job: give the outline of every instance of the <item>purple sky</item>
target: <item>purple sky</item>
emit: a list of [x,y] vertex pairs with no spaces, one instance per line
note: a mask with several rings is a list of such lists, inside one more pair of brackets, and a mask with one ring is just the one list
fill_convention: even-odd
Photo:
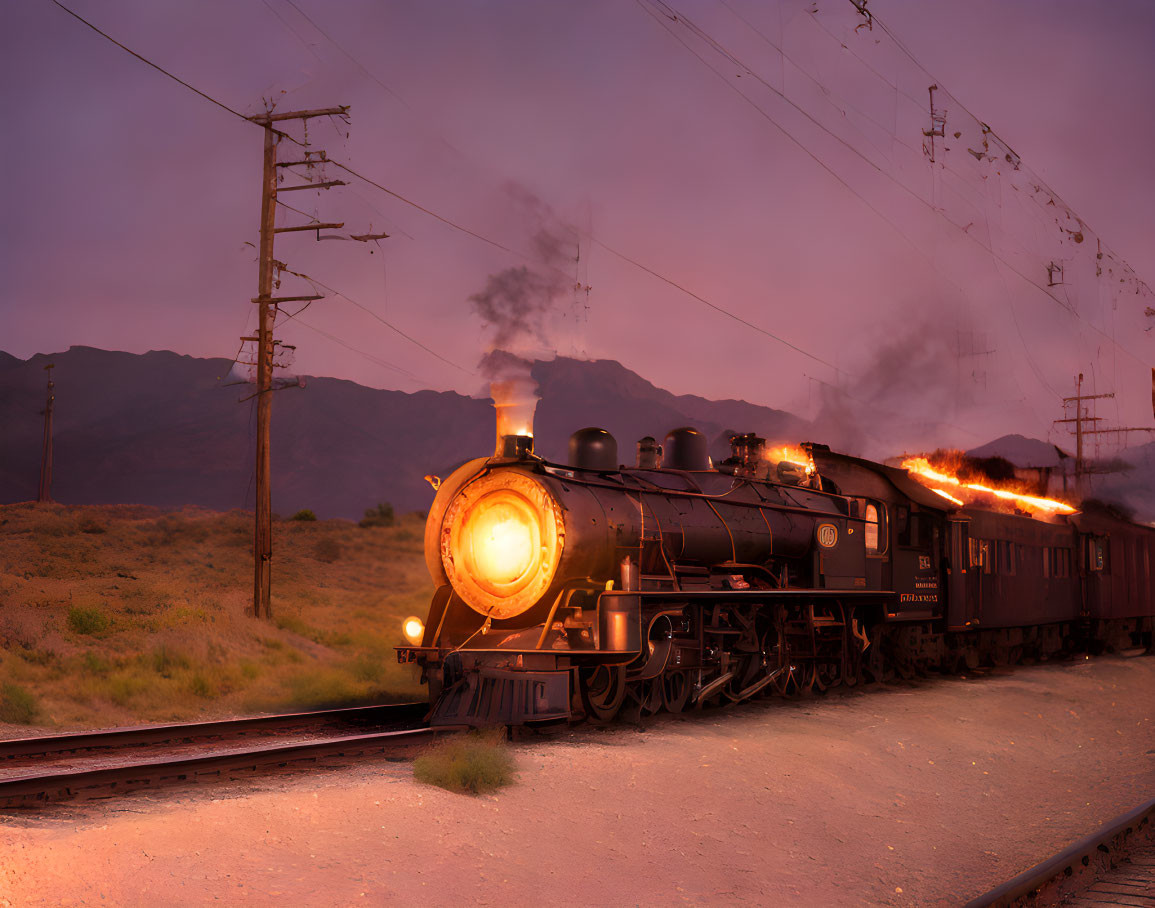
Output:
[[[1117,390],[1118,405],[1099,412],[1134,425],[1152,423],[1145,383],[1155,356],[1148,297],[1087,274],[1095,239],[1074,247],[1025,186],[1000,188],[966,153],[978,134],[968,130],[933,168],[919,150],[927,80],[880,29],[851,31],[857,19],[847,0],[669,0],[728,51],[847,143],[837,141],[670,20],[671,35],[636,2],[295,3],[377,79],[371,79],[285,0],[209,0],[199,3],[73,0],[72,7],[116,38],[235,109],[254,114],[268,95],[283,109],[350,104],[349,138],[327,121],[312,122],[309,139],[377,181],[498,242],[526,251],[540,226],[564,238],[582,231],[811,353],[817,361],[728,319],[584,239],[575,276],[592,287],[587,302],[567,294],[548,318],[546,351],[616,359],[673,392],[741,398],[814,417],[825,403],[883,426],[867,444],[977,444],[1008,430],[1045,437],[1079,370],[1095,391]],[[0,348],[22,357],[75,344],[232,357],[252,323],[262,135],[110,45],[46,0],[29,0],[0,9],[0,100],[5,128]],[[946,91],[948,133],[966,121],[959,103],[992,127],[1111,250],[1149,280],[1155,236],[1155,117],[1155,6],[1142,0],[973,0],[967,3],[870,0],[871,8]],[[283,200],[356,231],[389,231],[380,248],[289,234],[277,240],[277,258],[339,289],[463,368],[436,360],[342,298],[321,301],[279,334],[298,348],[295,370],[406,390],[429,387],[477,393],[484,383],[473,371],[489,337],[467,301],[493,272],[522,263],[356,181],[331,193],[290,193]],[[1012,268],[1046,284],[1046,262],[1067,254],[1069,281],[1050,295],[1021,281]],[[678,43],[683,36],[727,77],[729,86]],[[546,218],[523,202],[526,191],[552,211]],[[1004,256],[1000,264],[960,227]],[[847,151],[859,147],[883,174]],[[790,128],[805,151],[766,118]],[[354,354],[314,328],[372,356]]]

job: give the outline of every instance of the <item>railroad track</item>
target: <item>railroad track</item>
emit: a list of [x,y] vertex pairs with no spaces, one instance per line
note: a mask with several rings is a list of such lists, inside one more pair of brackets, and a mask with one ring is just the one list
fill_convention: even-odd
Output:
[[1064,905],[1073,908],[1103,908],[1107,906],[1155,906],[1155,798],[1107,823],[1098,831],[1070,845],[1060,853],[967,903],[966,908],[1006,908],[1010,906]]
[[144,788],[229,779],[245,773],[270,771],[289,766],[306,766],[327,759],[379,755],[401,760],[439,733],[455,729],[432,729],[422,723],[428,707],[422,702],[173,725],[148,726],[0,741],[0,808],[21,808],[75,798],[108,797]]

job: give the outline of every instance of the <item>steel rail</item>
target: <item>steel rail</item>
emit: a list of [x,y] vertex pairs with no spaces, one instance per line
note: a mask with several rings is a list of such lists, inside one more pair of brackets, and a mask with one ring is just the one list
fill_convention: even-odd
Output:
[[1090,865],[1097,853],[1110,852],[1109,843],[1118,838],[1123,837],[1116,845],[1124,845],[1132,834],[1155,819],[1155,797],[1110,822],[1099,830],[1073,843],[1058,854],[966,903],[965,908],[1000,908],[1016,904],[1017,900],[1031,897],[1056,878],[1069,876]]
[[456,727],[424,727],[338,737],[302,743],[265,745],[243,750],[221,751],[186,757],[140,760],[124,765],[87,769],[42,772],[0,780],[0,808],[27,807],[86,795],[105,796],[116,795],[134,790],[196,781],[205,776],[218,780],[232,774],[308,761],[314,763],[324,758],[395,752],[411,745],[428,741],[437,734],[458,731]]
[[427,703],[407,703],[313,711],[190,723],[124,727],[96,731],[4,740],[0,740],[0,766],[7,760],[62,754],[85,750],[123,748],[270,731],[281,728],[327,724],[382,725],[400,722],[411,724],[420,722],[428,711]]

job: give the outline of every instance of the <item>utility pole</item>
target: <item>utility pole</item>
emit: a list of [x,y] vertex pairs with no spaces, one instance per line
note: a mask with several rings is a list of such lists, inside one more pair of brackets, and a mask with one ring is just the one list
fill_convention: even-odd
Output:
[[1076,493],[1083,494],[1083,480],[1087,471],[1084,454],[1084,435],[1100,433],[1084,428],[1084,423],[1101,421],[1101,417],[1089,416],[1083,405],[1083,401],[1114,398],[1114,394],[1083,395],[1081,393],[1084,377],[1081,372],[1076,379],[1076,395],[1063,399],[1064,410],[1069,403],[1075,404],[1075,417],[1055,420],[1055,424],[1067,424],[1074,423],[1076,440],[1075,481]]
[[1085,477],[1093,473],[1114,472],[1110,468],[1092,469],[1088,467],[1084,453],[1084,437],[1113,434],[1118,435],[1133,432],[1155,432],[1155,427],[1126,427],[1086,428],[1085,424],[1103,421],[1098,417],[1089,416],[1083,407],[1083,401],[1115,398],[1115,393],[1088,395],[1081,395],[1083,375],[1079,374],[1076,381],[1077,389],[1076,396],[1063,399],[1064,409],[1067,404],[1075,403],[1075,417],[1053,421],[1057,424],[1075,424],[1076,454],[1075,473],[1076,491],[1081,494],[1085,491],[1083,487]]
[[256,486],[254,552],[254,617],[271,618],[270,600],[272,549],[270,456],[270,429],[274,341],[273,332],[277,306],[284,302],[316,300],[321,296],[289,297],[272,297],[275,270],[274,238],[277,233],[340,228],[344,224],[315,222],[304,225],[275,228],[277,191],[330,188],[343,182],[307,183],[278,190],[278,167],[299,164],[311,167],[325,160],[323,151],[315,160],[307,150],[304,161],[277,163],[277,146],[284,134],[274,127],[273,123],[295,120],[305,121],[315,117],[347,115],[348,106],[334,108],[278,113],[270,111],[248,118],[264,128],[264,148],[260,231],[258,296],[251,301],[259,306],[257,341],[257,433],[255,470]]
[[44,429],[42,447],[42,457],[37,501],[43,503],[52,501],[51,490],[53,451],[53,443],[52,420],[54,404],[54,383],[52,379],[52,370],[55,364],[49,363],[44,367],[48,374],[46,404],[44,412]]

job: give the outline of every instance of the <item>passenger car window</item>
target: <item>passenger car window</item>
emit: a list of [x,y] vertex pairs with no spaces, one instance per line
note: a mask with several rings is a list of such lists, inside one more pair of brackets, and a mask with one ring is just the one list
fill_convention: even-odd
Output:
[[1093,538],[1088,539],[1087,550],[1087,567],[1089,571],[1097,572],[1109,570],[1107,563],[1106,550],[1106,540],[1101,538]]

